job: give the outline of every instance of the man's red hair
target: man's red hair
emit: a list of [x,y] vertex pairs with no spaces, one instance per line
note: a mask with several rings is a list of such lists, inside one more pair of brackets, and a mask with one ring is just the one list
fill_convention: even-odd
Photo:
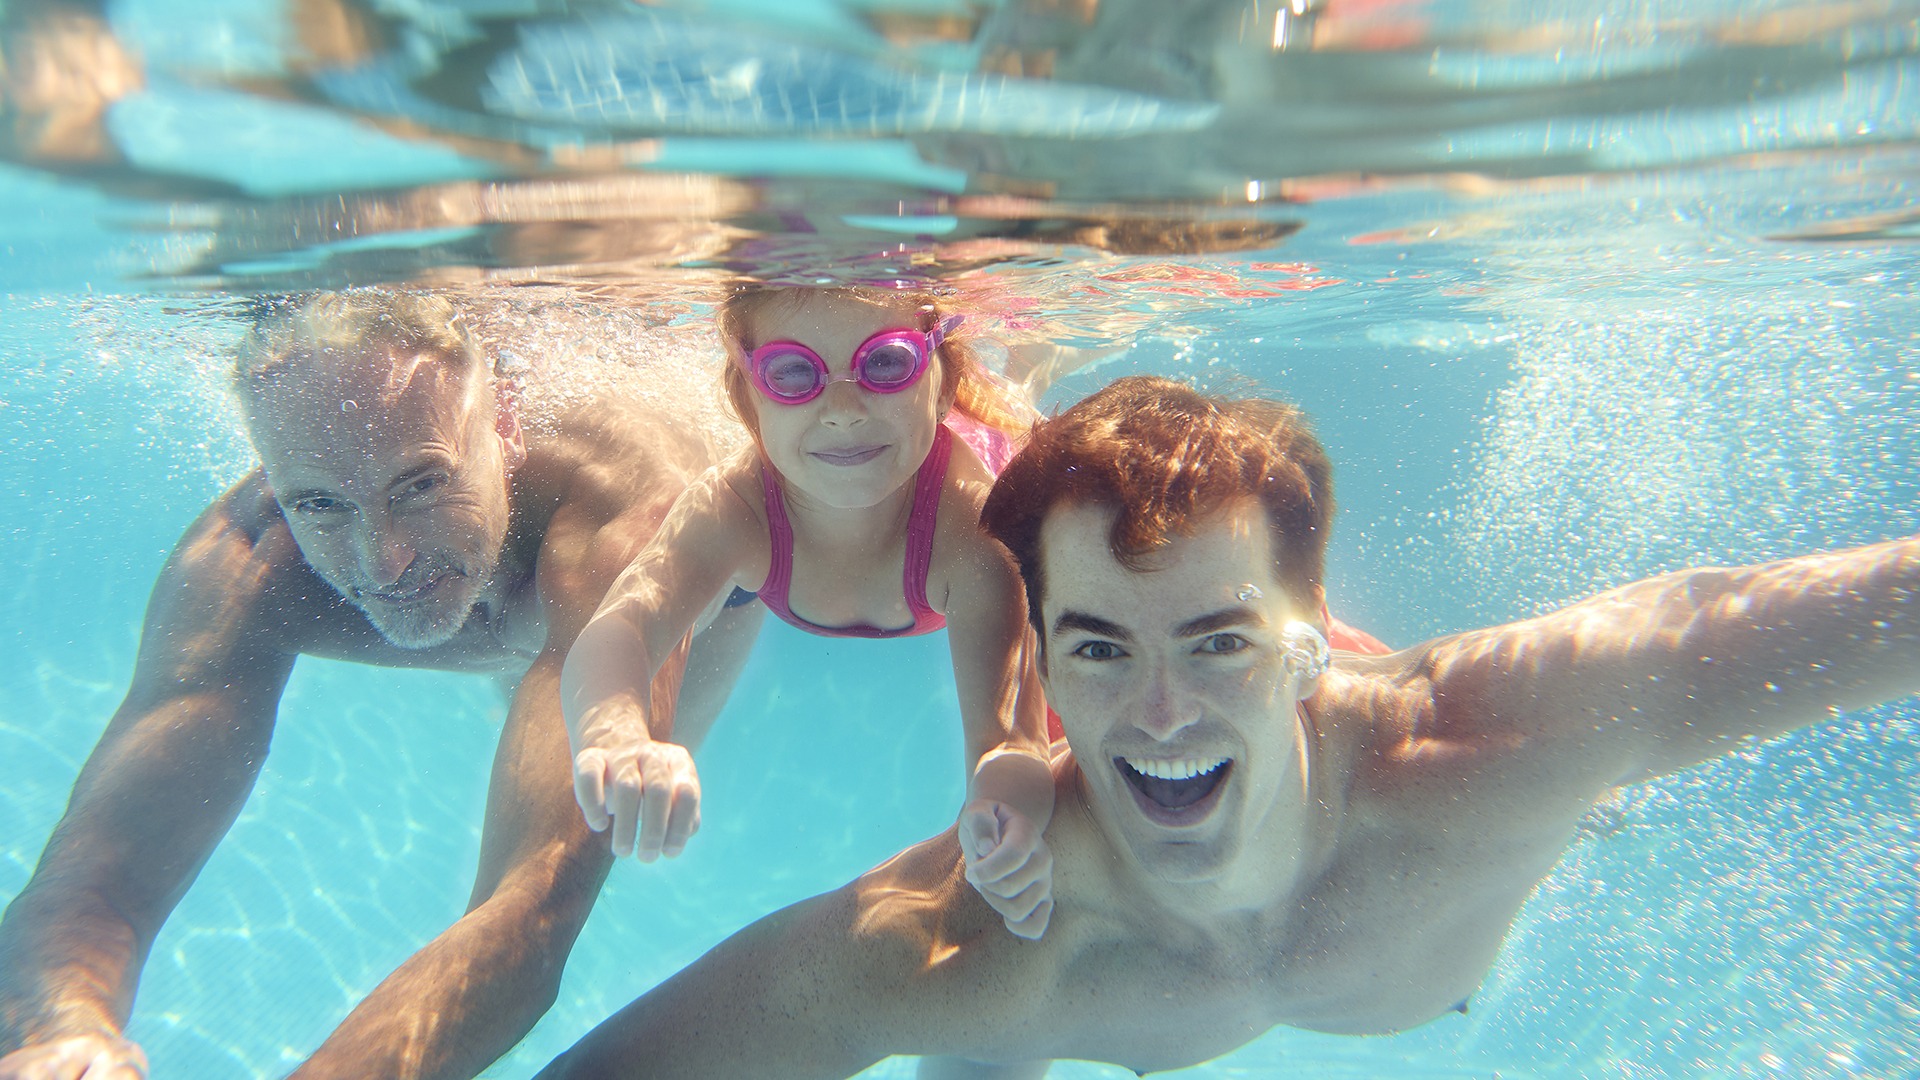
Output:
[[1274,400],[1212,398],[1185,384],[1158,377],[1134,376],[1120,379],[1051,420],[1035,425],[1029,440],[997,480],[983,509],[982,527],[1012,552],[1025,580],[1031,621],[1041,631],[1042,568],[1039,536],[1047,514],[1062,504],[1093,504],[1117,509],[1108,544],[1115,559],[1132,570],[1147,569],[1149,556],[1177,537],[1192,535],[1208,517],[1243,498],[1256,498],[1265,509],[1277,561],[1276,576],[1303,613],[1317,614],[1322,608],[1325,549],[1333,511],[1330,462],[1300,409]]

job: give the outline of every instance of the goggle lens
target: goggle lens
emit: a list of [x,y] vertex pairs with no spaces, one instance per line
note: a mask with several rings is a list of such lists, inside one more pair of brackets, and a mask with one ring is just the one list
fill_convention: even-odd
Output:
[[794,352],[784,352],[765,360],[761,370],[765,387],[773,396],[796,401],[805,399],[816,391],[824,374],[809,357]]
[[905,341],[894,340],[880,344],[865,354],[861,370],[864,384],[876,390],[899,390],[912,382],[923,366],[923,356],[920,349]]

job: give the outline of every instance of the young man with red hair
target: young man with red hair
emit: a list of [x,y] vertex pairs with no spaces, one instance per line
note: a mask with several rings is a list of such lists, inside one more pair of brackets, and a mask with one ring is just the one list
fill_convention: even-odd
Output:
[[1271,402],[1213,400],[1169,380],[1127,378],[1045,424],[998,481],[984,518],[1024,571],[1049,700],[1063,720],[1066,747],[1056,747],[1052,926],[1039,942],[1015,940],[971,890],[953,830],[909,850],[839,891],[798,904],[748,928],[602,1025],[545,1075],[681,1077],[846,1077],[891,1054],[926,1054],[922,1077],[1038,1077],[1054,1057],[1112,1061],[1142,1073],[1193,1065],[1240,1046],[1277,1024],[1354,1035],[1407,1029],[1462,1006],[1490,969],[1514,913],[1563,853],[1583,813],[1614,787],[1671,772],[1828,716],[1914,693],[1920,675],[1920,537],[1742,569],[1701,569],[1641,581],[1538,619],[1446,637],[1384,657],[1329,652],[1322,641],[1322,563],[1331,510],[1328,462],[1297,411]]

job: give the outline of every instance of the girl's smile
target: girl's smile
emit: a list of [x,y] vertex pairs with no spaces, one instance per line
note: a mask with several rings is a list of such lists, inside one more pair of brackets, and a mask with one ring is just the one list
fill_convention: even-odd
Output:
[[888,448],[885,444],[864,444],[833,449],[818,449],[809,451],[811,456],[830,465],[845,467],[857,466],[873,460]]

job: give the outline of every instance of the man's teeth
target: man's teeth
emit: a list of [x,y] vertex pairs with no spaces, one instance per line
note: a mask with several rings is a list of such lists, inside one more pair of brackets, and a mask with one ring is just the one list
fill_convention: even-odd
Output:
[[1168,759],[1151,759],[1122,757],[1128,766],[1143,775],[1166,780],[1186,780],[1213,772],[1230,760],[1224,757]]

